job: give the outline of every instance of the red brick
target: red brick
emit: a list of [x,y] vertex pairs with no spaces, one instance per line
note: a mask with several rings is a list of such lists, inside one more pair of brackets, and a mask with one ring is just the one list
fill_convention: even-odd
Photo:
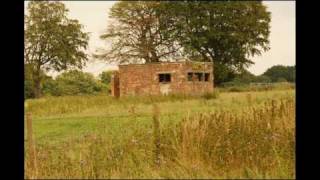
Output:
[[[184,62],[170,63],[162,62],[160,63],[137,64],[125,65],[119,65],[119,71],[114,74],[112,80],[111,84],[112,88],[112,95],[117,96],[118,91],[120,91],[119,96],[133,95],[156,95],[163,94],[164,90],[168,90],[169,93],[174,93],[197,94],[213,91],[214,84],[213,83],[213,67],[212,63],[188,62]],[[193,72],[210,73],[209,81],[188,81],[188,72]],[[160,82],[159,83],[158,74],[161,73],[171,73],[171,82],[165,84]],[[116,89],[117,83],[117,79],[119,79],[119,90]],[[161,88],[163,90],[161,93]]]

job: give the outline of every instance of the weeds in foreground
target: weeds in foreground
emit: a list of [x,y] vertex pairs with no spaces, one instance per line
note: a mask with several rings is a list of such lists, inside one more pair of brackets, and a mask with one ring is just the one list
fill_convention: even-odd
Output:
[[[209,113],[200,113],[185,117],[177,124],[172,123],[161,127],[161,115],[156,107],[154,113],[154,126],[148,127],[129,126],[124,128],[134,128],[131,134],[122,134],[118,137],[106,137],[96,134],[84,134],[81,138],[67,140],[59,146],[44,145],[37,147],[36,152],[38,167],[37,178],[159,178],[281,178],[295,178],[295,122],[295,103],[293,99],[270,100],[259,106],[251,106],[239,113],[222,110]],[[25,163],[25,177],[29,179],[35,170],[29,164],[30,158],[26,152]],[[159,167],[154,169],[155,156]],[[251,101],[251,97],[247,96],[248,101]]]
[[284,82],[282,83],[274,83],[257,85],[253,84],[253,85],[248,84],[246,85],[237,85],[223,86],[219,88],[221,92],[244,92],[261,91],[265,91],[278,90],[282,90],[295,89],[295,84],[293,83]]

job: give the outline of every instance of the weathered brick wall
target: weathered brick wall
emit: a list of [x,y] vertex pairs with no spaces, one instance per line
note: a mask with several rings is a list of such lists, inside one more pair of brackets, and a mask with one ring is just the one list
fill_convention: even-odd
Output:
[[119,72],[115,71],[116,72],[113,72],[111,79],[111,95],[117,97],[121,96],[120,95],[119,82],[120,84],[119,77]]
[[[177,93],[196,94],[214,90],[213,89],[213,78],[212,63],[199,63],[184,62],[180,63],[154,63],[138,65],[139,64],[131,65],[119,65],[120,96],[131,95],[144,95],[148,94],[153,95],[157,95],[165,93]],[[210,73],[209,80],[207,81],[188,81],[188,72],[201,72]],[[167,83],[160,83],[158,74],[162,73],[171,73],[171,82]]]

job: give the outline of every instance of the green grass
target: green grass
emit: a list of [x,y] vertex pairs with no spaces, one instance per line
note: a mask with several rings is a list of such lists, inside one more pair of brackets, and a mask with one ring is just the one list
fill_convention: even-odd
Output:
[[[278,128],[283,126],[275,127],[273,132],[281,135],[282,140],[270,146],[264,147],[262,137],[268,133],[264,128],[256,129],[256,136],[247,133],[252,130],[244,129],[233,138],[222,130],[220,135],[210,135],[211,129],[203,130],[207,133],[203,137],[205,141],[211,140],[211,144],[217,141],[211,139],[218,137],[224,138],[234,144],[224,144],[220,151],[210,151],[202,145],[203,141],[196,141],[192,140],[182,141],[180,137],[184,133],[190,134],[190,138],[196,138],[200,133],[192,133],[192,128],[188,124],[200,116],[206,116],[205,121],[211,122],[210,114],[220,112],[233,115],[237,117],[246,113],[245,119],[253,119],[254,113],[249,113],[250,108],[257,108],[268,109],[265,103],[274,100],[294,100],[295,94],[294,90],[273,90],[271,91],[243,92],[223,92],[213,95],[207,95],[200,97],[191,97],[176,95],[165,97],[126,97],[118,100],[108,96],[83,96],[51,97],[34,100],[27,100],[26,111],[32,113],[34,133],[36,144],[38,163],[37,174],[35,175],[35,170],[28,168],[28,156],[26,156],[26,177],[53,178],[162,178],[237,178],[241,177],[262,178],[294,178],[294,159],[292,159],[294,149],[290,146],[292,129],[287,132]],[[160,108],[161,151],[163,163],[159,168],[153,167],[153,132],[152,107],[155,102]],[[213,163],[196,154],[202,155],[207,158],[212,157],[205,154],[212,153],[226,160],[220,162],[215,159]],[[249,146],[236,143],[243,141],[257,143],[253,152],[247,151]],[[294,116],[288,118],[276,118],[282,122],[293,126]],[[235,148],[242,149],[238,155],[229,155],[232,159],[228,159],[227,152],[236,152]],[[267,166],[268,162],[281,162],[281,167],[274,163],[274,168]],[[266,122],[269,113],[264,113],[265,117],[259,120],[262,124]],[[257,160],[248,160],[245,154],[254,156]],[[260,123],[252,123],[247,125],[253,129]],[[182,150],[181,145],[189,143],[189,148]],[[188,131],[181,131],[181,126],[190,128]],[[222,118],[223,121],[228,121],[232,124],[230,120]],[[198,145],[198,149],[190,148]],[[261,151],[266,147],[269,151]],[[87,165],[80,164],[84,160]],[[219,127],[213,124],[212,128]],[[186,122],[180,121],[186,118]],[[193,156],[187,156],[189,152]],[[245,162],[251,163],[246,166]],[[220,117],[213,117],[214,120]]]

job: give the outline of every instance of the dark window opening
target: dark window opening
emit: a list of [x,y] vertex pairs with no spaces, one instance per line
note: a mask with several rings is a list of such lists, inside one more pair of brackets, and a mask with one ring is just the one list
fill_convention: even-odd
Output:
[[205,73],[205,81],[209,81],[209,79],[210,73]]
[[171,82],[171,74],[159,74],[159,82],[166,83],[167,82]]
[[209,81],[210,75],[210,73],[204,73],[198,72],[194,73],[190,72],[187,74],[187,77],[188,81],[195,81],[193,80],[198,81]]
[[195,73],[196,77],[198,81],[202,81],[203,79],[203,73]]
[[188,75],[188,81],[192,81],[193,79],[192,80],[193,77],[193,73],[189,72]]

